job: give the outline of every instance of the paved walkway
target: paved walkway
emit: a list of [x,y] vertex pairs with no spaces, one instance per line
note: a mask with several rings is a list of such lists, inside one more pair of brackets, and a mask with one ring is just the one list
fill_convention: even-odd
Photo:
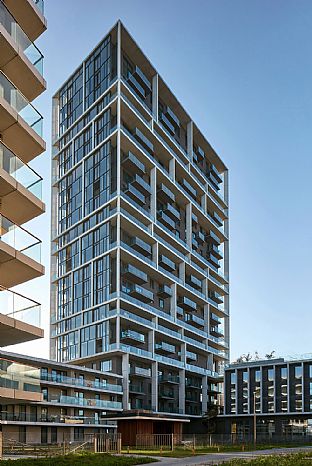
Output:
[[157,457],[161,464],[168,466],[203,466],[223,464],[223,463],[231,460],[232,459],[251,459],[259,456],[266,455],[273,455],[286,454],[297,453],[303,451],[312,451],[312,447],[302,447],[297,448],[286,448],[263,450],[259,450],[247,452],[219,453],[214,453],[186,458],[169,458]]

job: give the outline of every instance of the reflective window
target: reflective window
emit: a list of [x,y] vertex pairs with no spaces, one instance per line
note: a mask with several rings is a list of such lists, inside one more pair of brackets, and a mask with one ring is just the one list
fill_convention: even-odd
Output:
[[59,107],[60,134],[63,134],[74,122],[83,112],[83,70],[82,65],[80,68],[61,90],[59,94]]

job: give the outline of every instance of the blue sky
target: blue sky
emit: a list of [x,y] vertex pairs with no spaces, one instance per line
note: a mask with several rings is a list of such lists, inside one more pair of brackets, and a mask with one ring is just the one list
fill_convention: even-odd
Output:
[[[124,0],[107,1],[99,0],[46,0],[47,32],[36,42],[45,55],[45,76],[48,82],[48,91],[34,102],[45,117],[45,133],[48,151],[32,164],[45,178],[44,199],[47,205],[47,214],[31,223],[30,228],[44,238],[43,259],[49,274],[50,163],[51,96],[115,23],[119,17],[230,169],[230,240],[231,312],[231,360],[243,353],[257,350],[261,355],[274,349],[278,355],[310,353],[311,296],[309,292],[312,254],[311,241],[311,193],[312,55],[312,2],[308,0],[187,0],[158,1]],[[19,288],[43,303],[43,322],[47,328],[49,309],[49,276]],[[23,345],[18,349],[31,354],[48,355],[48,339],[40,342]]]

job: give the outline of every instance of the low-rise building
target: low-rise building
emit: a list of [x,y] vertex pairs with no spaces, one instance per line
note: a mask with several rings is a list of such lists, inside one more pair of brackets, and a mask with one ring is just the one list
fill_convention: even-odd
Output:
[[255,421],[257,435],[265,434],[278,436],[292,434],[303,434],[312,433],[312,357],[310,353],[306,358],[298,360],[273,359],[231,364],[225,369],[224,394],[224,415],[220,417],[220,427],[224,432],[244,435],[253,434]]
[[107,420],[108,415],[115,415],[122,410],[122,376],[77,366],[7,352],[0,350],[0,421],[4,439],[27,443],[56,443],[88,440],[88,436],[95,433],[114,432],[116,428],[116,422]]

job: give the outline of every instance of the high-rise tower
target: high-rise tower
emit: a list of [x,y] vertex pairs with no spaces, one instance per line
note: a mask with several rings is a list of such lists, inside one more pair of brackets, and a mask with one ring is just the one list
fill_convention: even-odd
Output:
[[228,170],[223,162],[122,24],[118,22],[58,91],[53,98],[52,223],[52,254],[51,357],[61,362],[76,361],[90,368],[123,374],[123,410],[146,410],[155,414],[196,417],[207,411],[209,404],[217,402],[223,364],[228,359],[229,331],[228,278]]

